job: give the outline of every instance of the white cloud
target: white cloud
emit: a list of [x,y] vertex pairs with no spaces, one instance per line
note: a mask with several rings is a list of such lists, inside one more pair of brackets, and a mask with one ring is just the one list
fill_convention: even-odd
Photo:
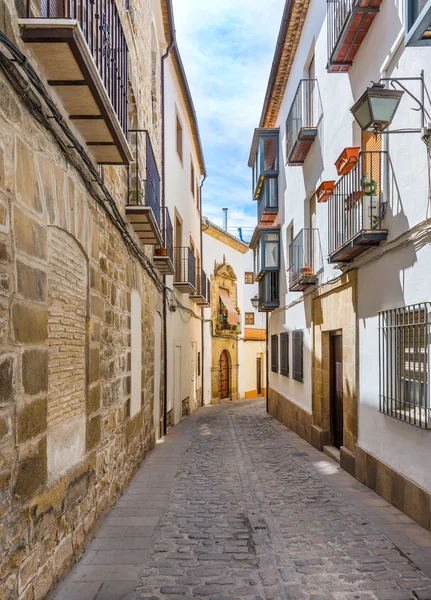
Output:
[[248,223],[256,208],[251,199],[251,176],[247,166],[248,154],[254,128],[258,126],[265,92],[285,0],[216,0],[173,0],[178,43],[189,82],[198,116],[208,172],[208,179],[204,187],[204,207],[206,213],[220,214],[222,205],[232,207],[231,219],[240,224],[241,219]]

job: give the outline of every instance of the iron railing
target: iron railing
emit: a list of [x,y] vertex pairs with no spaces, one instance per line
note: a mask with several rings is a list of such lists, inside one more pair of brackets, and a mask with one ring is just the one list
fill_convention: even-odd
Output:
[[114,0],[41,0],[37,3],[33,0],[27,0],[26,7],[26,17],[30,19],[71,19],[76,20],[91,53],[122,129],[127,138],[128,96],[128,49],[117,8]]
[[318,230],[305,228],[301,230],[289,246],[289,278],[290,286],[303,277],[315,278],[321,267],[319,263],[320,252]]
[[424,429],[429,429],[431,424],[431,412],[429,386],[429,354],[431,317],[430,319],[431,303],[426,302],[379,312],[379,411],[384,414]]
[[174,258],[175,256],[174,265],[175,270],[174,283],[187,283],[196,288],[196,259],[192,251],[189,247],[174,247]]
[[329,254],[332,254],[362,231],[375,231],[382,230],[382,224],[385,204],[384,197],[385,179],[388,175],[389,162],[387,151],[368,151],[360,153],[355,167],[348,173],[340,178],[334,187],[334,192],[329,199],[328,213],[329,223],[328,227],[329,235]]
[[[140,205],[149,206],[152,210],[157,223],[160,228],[160,178],[149,134],[144,130],[130,130],[130,143],[134,151],[135,159],[128,171],[128,190],[127,205]],[[145,147],[143,148],[142,136],[145,136]]]
[[305,129],[317,129],[322,114],[318,87],[316,79],[303,79],[300,82],[287,118],[286,128],[287,130],[287,157],[290,157],[300,137],[301,131]]
[[162,230],[163,234],[164,246],[167,252],[167,256],[171,259],[172,263],[174,259],[173,244],[173,228],[168,208],[166,206],[162,211],[163,216],[162,221]]
[[206,275],[205,271],[201,267],[200,273],[198,273],[197,277],[196,294],[202,296],[208,302],[210,302],[210,282]]
[[341,34],[352,11],[352,7],[356,4],[356,0],[327,0],[327,33],[328,55],[330,62],[333,55],[334,51],[338,46]]

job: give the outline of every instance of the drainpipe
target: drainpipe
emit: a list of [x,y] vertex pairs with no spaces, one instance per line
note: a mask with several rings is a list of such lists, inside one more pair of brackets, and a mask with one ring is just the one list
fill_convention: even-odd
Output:
[[[203,316],[204,316],[204,310],[202,307],[201,314],[202,318],[201,325],[201,379],[202,401],[202,407],[204,404],[204,385],[205,381],[204,372],[204,360],[205,356],[204,343],[205,329],[204,331],[205,324]],[[201,269],[204,263],[203,260],[203,235],[202,208],[202,188],[207,176],[205,173],[200,186],[199,199],[200,197],[200,235],[201,257]]]
[[266,312],[266,366],[266,411],[268,414],[269,410],[269,314],[270,313]]
[[[161,59],[161,97],[162,119],[162,206],[164,222],[166,224],[165,211],[165,124],[165,62],[176,42],[175,31],[171,25],[170,29],[171,41],[165,52]],[[164,370],[163,379],[164,383],[163,402],[163,436],[167,435],[167,385],[168,381],[167,372],[167,309],[166,286],[166,274],[163,278],[164,289],[163,294],[163,356]]]

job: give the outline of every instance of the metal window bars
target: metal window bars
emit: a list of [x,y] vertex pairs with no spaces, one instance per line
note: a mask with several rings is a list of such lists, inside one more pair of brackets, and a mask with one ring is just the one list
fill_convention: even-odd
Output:
[[320,253],[318,233],[317,229],[304,228],[300,231],[295,238],[289,245],[289,286],[291,287],[300,282],[304,285],[308,280],[311,285],[317,282],[317,274],[321,268],[319,262]]
[[334,187],[334,191],[328,202],[328,222],[329,240],[328,249],[330,255],[362,232],[367,232],[383,231],[382,225],[385,203],[384,199],[385,179],[388,175],[389,169],[388,155],[386,151],[368,151],[360,153],[357,163],[350,172],[340,178]]
[[[160,198],[160,178],[149,134],[146,130],[129,130],[131,146],[134,148],[135,160],[128,169],[128,190],[127,205],[145,205],[151,208],[159,228],[161,215]],[[142,136],[145,136],[145,151],[143,151]]]
[[26,9],[26,17],[30,19],[67,19],[76,20],[94,60],[119,122],[124,133],[127,138],[128,98],[128,49],[115,0],[27,0]]
[[430,317],[431,303],[426,302],[379,312],[379,412],[423,429],[430,429],[430,416],[431,412],[429,386],[429,376]]
[[171,259],[172,263],[174,259],[173,244],[173,228],[168,208],[166,206],[162,211],[162,228],[163,234],[164,246],[167,252],[167,256]]
[[202,296],[209,304],[210,300],[210,282],[206,275],[205,271],[201,267],[200,273],[198,273],[197,278],[196,294]]
[[196,288],[196,259],[192,251],[189,247],[175,247],[174,254],[175,259],[174,262],[175,271],[174,282],[190,284],[194,288]]
[[[287,118],[286,126],[287,136],[287,154],[288,162],[296,161],[295,156],[299,153],[299,162],[303,162],[303,158],[317,134],[317,130],[322,113],[318,84],[316,79],[302,79],[299,84]],[[298,151],[298,142],[302,142],[307,148]]]

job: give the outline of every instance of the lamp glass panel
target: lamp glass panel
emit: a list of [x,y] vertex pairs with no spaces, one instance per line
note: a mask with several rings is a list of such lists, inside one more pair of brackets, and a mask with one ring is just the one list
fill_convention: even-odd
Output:
[[368,100],[368,97],[365,97],[361,105],[357,109],[354,114],[355,117],[359,124],[362,129],[366,129],[369,125],[372,120],[371,112]]
[[374,97],[370,96],[370,103],[372,108],[373,118],[372,120],[376,122],[384,122],[389,124],[391,123],[397,108],[399,102],[399,98],[391,98],[387,96],[379,97]]

